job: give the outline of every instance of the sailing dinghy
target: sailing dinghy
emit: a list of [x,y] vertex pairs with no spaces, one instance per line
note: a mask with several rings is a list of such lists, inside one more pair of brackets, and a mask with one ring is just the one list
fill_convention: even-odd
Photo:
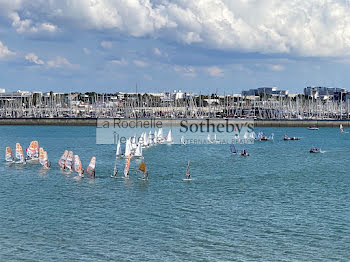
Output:
[[86,170],[89,175],[94,178],[95,178],[95,171],[96,161],[96,157],[92,157],[88,166]]
[[18,143],[16,143],[16,159],[15,163],[18,164],[26,164],[26,161],[24,155],[22,146]]
[[130,154],[127,159],[124,171],[124,176],[125,178],[129,178],[130,160],[131,161],[132,154]]
[[68,155],[68,150],[65,150],[61,157],[60,158],[58,162],[58,163],[62,170],[66,169],[65,168],[66,162]]
[[6,147],[5,156],[5,160],[6,162],[10,162],[13,163],[14,161],[14,159],[11,148],[10,147]]
[[145,162],[143,162],[145,161],[141,162],[138,168],[138,170],[140,170],[144,175],[145,176],[141,179],[146,180],[148,180],[148,173]]
[[190,161],[188,161],[186,171],[186,178],[182,180],[185,181],[191,181],[192,180],[190,176],[191,176],[190,173]]

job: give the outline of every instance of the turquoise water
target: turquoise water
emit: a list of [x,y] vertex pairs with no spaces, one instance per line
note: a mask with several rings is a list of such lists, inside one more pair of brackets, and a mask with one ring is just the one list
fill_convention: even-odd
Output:
[[[304,128],[272,128],[258,129],[275,135],[275,142],[259,142],[245,147],[252,157],[231,156],[228,145],[159,145],[145,150],[144,155],[151,177],[146,183],[135,174],[138,162],[132,161],[130,180],[110,178],[114,162],[114,145],[95,145],[95,127],[0,126],[0,148],[10,145],[13,149],[16,142],[20,142],[26,148],[34,138],[46,149],[53,166],[47,173],[37,165],[13,166],[0,165],[1,184],[0,189],[0,261],[348,261],[350,257],[350,168],[350,134],[340,134],[338,129],[322,128],[318,131],[310,131]],[[71,149],[79,155],[85,168],[92,155],[97,156],[96,180],[87,178],[77,181],[59,171],[57,160],[65,149]],[[187,160],[191,160],[192,182],[183,182]],[[301,137],[302,141],[281,141],[285,133]],[[311,154],[307,152],[314,145],[324,150],[325,154]],[[124,163],[122,159],[119,163],[120,172]]]

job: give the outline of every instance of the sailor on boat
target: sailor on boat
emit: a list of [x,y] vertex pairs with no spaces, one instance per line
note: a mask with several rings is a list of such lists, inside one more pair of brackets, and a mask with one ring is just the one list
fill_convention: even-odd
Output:
[[319,148],[315,147],[311,148],[309,152],[312,153],[321,153],[321,150]]
[[291,139],[286,133],[284,136],[284,140],[287,141],[291,140]]
[[241,151],[241,155],[244,156],[250,156],[249,153],[247,153],[245,149]]

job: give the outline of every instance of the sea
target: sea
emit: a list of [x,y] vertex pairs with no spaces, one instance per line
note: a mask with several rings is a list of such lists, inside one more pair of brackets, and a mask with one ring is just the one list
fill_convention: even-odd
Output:
[[[48,171],[37,164],[9,165],[3,161],[0,165],[0,261],[214,261],[350,261],[350,133],[340,133],[338,128],[323,128],[313,131],[302,128],[256,128],[255,132],[274,133],[274,141],[256,141],[251,144],[236,144],[237,151],[244,149],[251,155],[247,157],[232,154],[230,144],[189,144],[157,145],[143,150],[144,159],[149,173],[149,181],[142,180],[142,174],[136,170],[142,160],[131,160],[129,180],[122,176],[126,159],[117,159],[118,178],[111,178],[115,162],[115,144],[96,144],[96,127],[41,126],[0,126],[0,149],[10,145],[13,151],[18,141],[25,149],[33,139],[47,151],[52,165]],[[96,178],[92,179],[87,175],[79,181],[71,174],[60,171],[57,161],[66,149],[78,154],[85,169],[92,156],[96,156]],[[290,136],[299,136],[301,141],[282,141],[286,133]],[[190,161],[191,181],[184,181],[188,161]],[[311,147],[319,147],[323,153],[315,154],[308,153]],[[181,134],[174,132],[174,137],[178,139]]]

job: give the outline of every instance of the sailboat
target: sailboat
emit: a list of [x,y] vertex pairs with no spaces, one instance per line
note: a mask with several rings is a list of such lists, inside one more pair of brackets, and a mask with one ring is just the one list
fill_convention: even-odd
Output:
[[38,161],[39,159],[39,153],[40,155],[39,149],[40,151],[38,141],[31,141],[30,145],[29,146],[26,151],[27,157],[28,160],[33,161]]
[[14,163],[19,164],[26,164],[26,161],[24,155],[22,146],[18,143],[16,143],[16,162]]
[[80,159],[78,155],[74,155],[74,168],[75,172],[77,172],[79,177],[81,178],[84,177],[83,172],[82,164]]
[[166,141],[167,144],[173,144],[172,132],[171,129],[170,129],[167,136]]
[[127,139],[125,146],[125,151],[124,156],[127,157],[131,154],[132,148],[131,143],[131,139],[129,139],[131,138]]
[[207,140],[211,145],[213,142],[211,139],[210,133],[209,135],[208,133]]
[[116,178],[117,176],[118,171],[117,166],[117,160],[115,160],[114,168],[113,171],[113,175],[111,175],[111,178]]
[[186,145],[185,139],[183,135],[180,140],[181,145]]
[[154,144],[158,144],[158,133],[156,130],[154,133],[154,139],[153,137]]
[[135,152],[134,157],[139,158],[143,158],[142,151],[142,147],[140,141],[137,145]]
[[6,163],[7,162],[13,162],[14,160],[14,159],[11,148],[10,147],[6,147],[5,156]]
[[68,170],[68,171],[72,171],[73,169],[72,170],[73,162],[73,153],[74,152],[70,151],[69,150],[67,158],[65,162],[65,168],[69,169]]
[[149,133],[148,140],[149,147],[150,145],[151,147],[154,143],[154,138],[151,130]]
[[121,149],[120,138],[117,143],[116,154],[116,158],[120,157],[121,155]]
[[163,143],[164,142],[163,131],[161,127],[158,132],[157,137],[159,143]]
[[232,143],[230,147],[231,153],[235,155],[239,154],[238,153],[238,151],[236,149],[234,144]]
[[190,161],[188,161],[186,171],[186,178],[182,180],[184,181],[188,181],[193,180],[189,177],[191,176],[190,173]]
[[44,165],[44,150],[41,146],[39,150],[39,163],[42,165]]
[[343,133],[347,133],[349,132],[345,132],[345,130],[342,124],[340,124],[340,132]]
[[139,171],[140,169],[141,173],[142,171],[144,175],[143,180],[148,180],[148,174],[145,162],[143,162],[145,161],[141,162],[138,168]]
[[89,175],[94,178],[95,178],[95,171],[96,161],[96,157],[92,157],[88,166],[86,170]]
[[68,156],[68,152],[66,149],[60,158],[58,162],[58,163],[62,170],[65,168],[66,162]]
[[47,151],[44,151],[43,166],[43,167],[47,169],[50,168],[51,164],[48,158]]
[[126,178],[130,177],[129,176],[130,163],[132,155],[130,154],[127,159],[124,171],[124,177]]

